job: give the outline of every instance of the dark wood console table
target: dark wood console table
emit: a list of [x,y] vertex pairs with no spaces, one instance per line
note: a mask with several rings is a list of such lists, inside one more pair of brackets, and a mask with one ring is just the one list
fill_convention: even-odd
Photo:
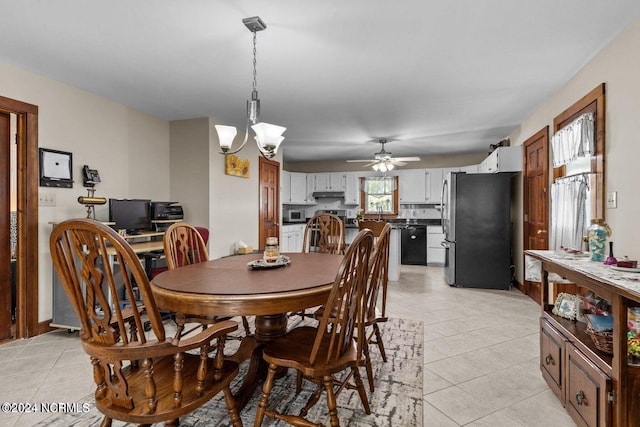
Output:
[[[640,306],[640,273],[618,271],[600,262],[591,261],[588,257],[574,255],[562,252],[530,250],[524,253],[540,262],[542,273],[540,367],[544,378],[563,404],[576,423],[581,426],[640,426],[640,366],[630,362],[627,356],[627,308]],[[585,332],[587,324],[565,319],[552,313],[553,304],[549,300],[550,291],[549,272],[555,273],[582,288],[586,288],[611,303],[614,320],[613,333],[613,356],[597,349],[591,337]],[[563,284],[556,284],[561,290]]]

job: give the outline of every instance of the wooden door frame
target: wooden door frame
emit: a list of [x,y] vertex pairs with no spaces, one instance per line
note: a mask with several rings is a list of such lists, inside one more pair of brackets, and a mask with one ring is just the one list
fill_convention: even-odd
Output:
[[[263,203],[262,185],[263,179],[262,174],[262,165],[267,164],[277,168],[280,172],[280,163],[276,161],[267,159],[261,156],[259,159],[259,238],[258,249],[264,249],[266,237],[265,233]],[[277,221],[278,233],[278,238],[280,238],[280,173],[277,174],[276,193],[276,203],[278,215]]]
[[38,155],[38,106],[0,96],[0,111],[15,114],[17,118],[17,229],[16,302],[16,338],[27,338],[40,334],[40,328],[38,321],[38,179],[39,174],[38,169],[39,162]]
[[[523,230],[523,244],[522,265],[526,267],[524,251],[528,249],[528,232],[529,218],[528,203],[529,197],[526,177],[528,176],[528,159],[526,147],[542,139],[546,155],[544,156],[543,175],[546,179],[545,196],[545,201],[547,208],[546,220],[547,244],[548,246],[548,237],[550,214],[549,188],[550,184],[549,170],[550,162],[549,137],[549,126],[546,126],[540,130],[523,142],[523,171],[522,175],[523,195],[523,216],[522,220]],[[520,291],[527,295],[531,296],[528,281],[523,276],[523,283],[521,286]]]

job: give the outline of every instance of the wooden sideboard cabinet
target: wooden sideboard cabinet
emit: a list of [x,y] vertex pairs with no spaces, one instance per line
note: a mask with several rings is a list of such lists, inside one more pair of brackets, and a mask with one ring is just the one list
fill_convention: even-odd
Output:
[[[542,376],[559,399],[578,426],[640,426],[640,365],[633,362],[627,357],[627,308],[640,306],[640,273],[616,271],[600,262],[593,262],[587,257],[552,251],[531,250],[524,253],[540,262],[542,275],[542,285],[540,331],[540,367]],[[614,318],[612,355],[599,350],[586,330],[587,324],[552,314],[553,302],[549,296],[562,291],[564,285],[557,283],[548,284],[550,271],[576,285],[585,292],[589,290],[611,303],[611,311]]]

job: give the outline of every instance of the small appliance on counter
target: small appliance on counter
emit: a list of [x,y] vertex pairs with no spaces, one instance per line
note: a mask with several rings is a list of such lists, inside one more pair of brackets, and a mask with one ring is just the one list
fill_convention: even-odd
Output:
[[295,223],[298,222],[302,223],[306,222],[306,215],[305,210],[301,209],[290,209],[286,214],[287,222],[291,223]]

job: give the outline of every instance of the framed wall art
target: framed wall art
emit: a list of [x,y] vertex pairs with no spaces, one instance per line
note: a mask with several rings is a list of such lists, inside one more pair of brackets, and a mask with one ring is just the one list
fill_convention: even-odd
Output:
[[248,159],[243,159],[233,154],[225,155],[225,174],[229,175],[242,177],[245,178],[249,178],[250,168],[250,163]]
[[39,160],[40,186],[48,187],[73,188],[72,169],[72,153],[62,151],[43,148],[39,148]]

